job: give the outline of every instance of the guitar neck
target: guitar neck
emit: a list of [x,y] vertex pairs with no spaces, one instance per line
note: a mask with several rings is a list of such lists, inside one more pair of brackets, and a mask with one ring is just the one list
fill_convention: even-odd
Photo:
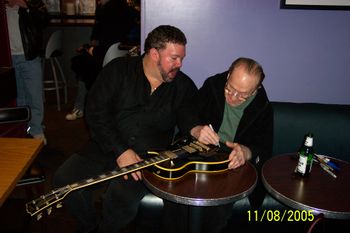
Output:
[[40,219],[42,216],[41,210],[47,209],[49,215],[53,206],[55,203],[57,208],[61,207],[61,201],[71,192],[83,188],[115,178],[143,169],[147,167],[151,166],[170,160],[185,156],[186,154],[190,154],[203,151],[207,151],[210,149],[197,141],[195,142],[191,142],[187,145],[182,146],[174,151],[151,152],[148,154],[154,154],[155,156],[150,157],[138,163],[134,164],[118,169],[113,170],[106,173],[101,174],[97,176],[73,183],[60,188],[54,189],[49,193],[27,203],[26,204],[26,211],[32,216],[37,215],[37,219]]
[[69,185],[71,187],[71,191],[72,191],[102,182],[119,177],[145,168],[156,164],[164,162],[171,159],[171,157],[168,157],[165,152],[162,152],[155,156],[154,157],[148,158],[138,163],[134,164],[118,169],[113,170],[88,179],[77,182]]
[[[138,163],[134,164],[118,169],[113,170],[88,179],[82,180],[51,191],[51,192],[27,203],[26,208],[27,212],[32,216],[36,215],[45,209],[57,203],[58,209],[61,205],[59,202],[65,198],[70,192],[89,186],[122,176],[142,169],[177,157],[177,154],[170,151],[163,151],[165,152],[156,153],[157,155],[146,159]],[[38,219],[40,219],[42,215],[37,215]],[[47,210],[50,214],[51,208]]]

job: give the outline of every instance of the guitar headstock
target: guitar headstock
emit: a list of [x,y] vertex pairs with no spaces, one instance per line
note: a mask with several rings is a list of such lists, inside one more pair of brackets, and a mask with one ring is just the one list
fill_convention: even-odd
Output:
[[53,207],[57,208],[61,208],[62,207],[62,203],[61,202],[67,194],[73,190],[69,185],[56,189],[45,195],[43,195],[38,198],[27,203],[26,204],[26,212],[32,216],[36,216],[38,221],[39,220],[43,217],[43,211],[46,210],[46,212],[49,216],[51,214]]

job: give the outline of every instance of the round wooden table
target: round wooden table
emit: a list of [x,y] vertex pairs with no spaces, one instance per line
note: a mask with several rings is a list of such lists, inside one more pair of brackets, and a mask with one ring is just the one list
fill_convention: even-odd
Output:
[[182,204],[196,206],[214,206],[226,204],[236,201],[245,197],[251,193],[255,187],[257,180],[257,172],[253,165],[246,163],[245,165],[237,169],[224,171],[225,172],[211,173],[199,173],[195,172],[186,174],[185,176],[179,179],[171,181],[159,178],[149,171],[143,169],[143,180],[147,187],[156,195],[167,200]]
[[201,210],[200,206],[217,206],[232,203],[247,196],[252,192],[256,185],[257,179],[257,173],[255,167],[248,163],[237,169],[214,173],[207,173],[195,172],[189,173],[179,179],[170,181],[158,177],[148,170],[143,170],[143,180],[146,186],[156,195],[166,200],[181,204],[187,205],[189,209],[189,219],[188,232],[195,233],[203,232],[203,228],[201,222]]
[[302,178],[295,174],[294,170],[298,162],[297,155],[295,154],[285,154],[271,158],[262,166],[262,181],[267,190],[278,200],[290,207],[303,210],[312,210],[314,215],[321,213],[327,218],[340,219],[350,219],[350,203],[349,199],[350,195],[350,163],[340,160],[333,159],[340,165],[340,171],[336,172],[337,178],[334,178],[322,169],[319,164],[315,163],[313,165],[311,174],[308,177]]

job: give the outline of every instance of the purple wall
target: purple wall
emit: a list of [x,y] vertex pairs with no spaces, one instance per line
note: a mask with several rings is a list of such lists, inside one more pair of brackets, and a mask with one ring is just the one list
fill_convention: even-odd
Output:
[[161,24],[170,24],[178,27],[184,31],[188,39],[187,53],[182,70],[194,80],[199,88],[205,79],[210,76],[228,69],[233,60],[241,56],[254,58],[262,64],[266,74],[265,86],[271,100],[276,101],[309,102],[343,104],[350,104],[350,11],[300,10],[290,10],[280,9],[280,0],[178,0],[174,1],[142,0],[142,42],[150,30]]

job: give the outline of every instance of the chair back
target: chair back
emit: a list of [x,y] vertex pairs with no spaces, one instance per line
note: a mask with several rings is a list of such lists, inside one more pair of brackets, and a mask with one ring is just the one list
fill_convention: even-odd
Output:
[[104,66],[108,63],[115,58],[124,56],[129,52],[126,50],[120,50],[119,48],[120,42],[118,42],[110,46],[105,55],[103,62],[103,66]]
[[51,57],[58,56],[54,54],[57,53],[61,53],[62,47],[62,31],[60,30],[56,30],[58,31],[53,32],[49,38],[46,46],[45,53],[45,58],[47,59]]
[[22,107],[12,107],[0,108],[0,137],[26,137],[27,135],[27,125],[31,117],[31,114],[30,109],[27,105]]
[[22,107],[16,107],[4,108],[0,108],[0,124],[10,123],[14,123],[27,122],[30,120],[31,116],[30,112],[30,108],[28,106],[24,106]]

